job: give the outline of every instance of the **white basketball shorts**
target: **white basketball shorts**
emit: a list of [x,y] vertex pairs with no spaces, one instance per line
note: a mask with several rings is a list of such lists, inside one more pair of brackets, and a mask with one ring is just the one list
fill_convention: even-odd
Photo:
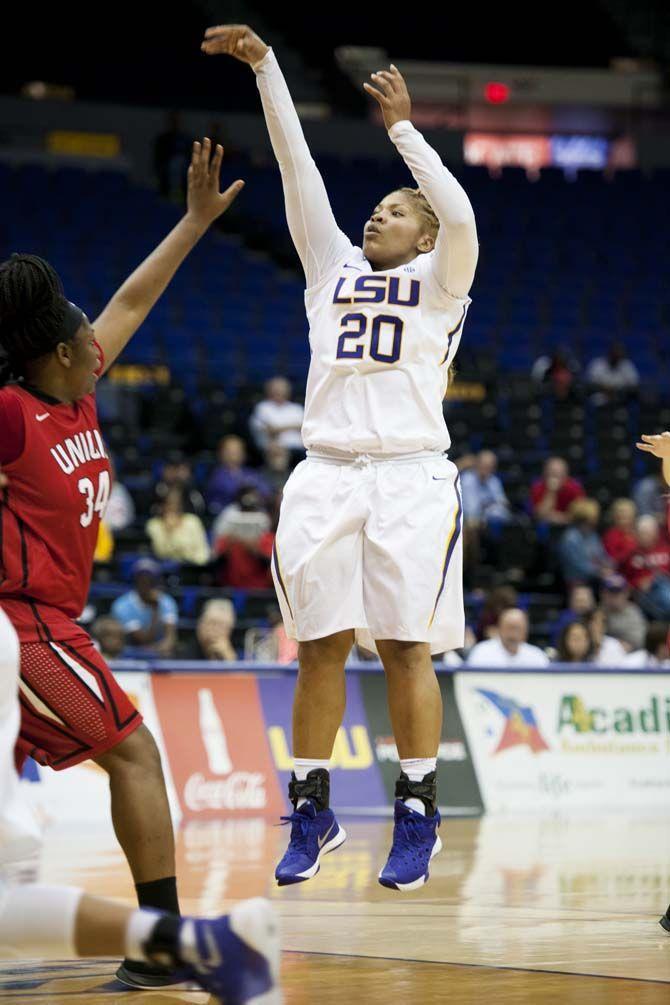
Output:
[[318,639],[346,629],[355,629],[357,644],[375,652],[374,640],[429,642],[433,654],[464,646],[464,614],[462,572],[462,507],[457,468],[444,454],[424,453],[383,459],[361,456],[352,460],[312,454],[298,465],[285,485],[272,563],[273,576],[287,634],[300,641]]

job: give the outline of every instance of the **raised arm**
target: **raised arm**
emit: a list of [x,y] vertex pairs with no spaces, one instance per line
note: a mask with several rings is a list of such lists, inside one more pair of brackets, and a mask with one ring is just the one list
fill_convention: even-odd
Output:
[[411,102],[404,79],[395,66],[391,65],[389,70],[371,75],[373,84],[365,84],[364,88],[379,103],[389,135],[439,220],[440,226],[433,256],[433,268],[438,283],[454,297],[463,298],[467,296],[473,281],[478,258],[478,242],[474,213],[467,195],[460,184],[444,165],[438,155],[411,123]]
[[670,432],[667,431],[660,434],[649,435],[643,434],[640,442],[636,443],[637,448],[644,452],[649,453],[658,458],[662,461],[662,475],[667,485],[670,486]]
[[242,180],[235,181],[223,194],[218,191],[223,149],[219,144],[210,160],[211,148],[210,140],[206,138],[203,143],[195,142],[188,174],[187,212],[169,234],[126,280],[109,302],[94,323],[95,338],[102,348],[105,360],[105,371],[109,368],[141,325],[170,282],[179,267],[210,226],[230,205],[245,184]]
[[352,248],[351,242],[337,225],[322,178],[311,155],[287,85],[274,53],[247,25],[225,25],[208,29],[201,48],[209,55],[229,54],[252,66],[256,76],[264,113],[273,149],[281,172],[289,230],[304,269],[308,287],[313,286],[337,264]]

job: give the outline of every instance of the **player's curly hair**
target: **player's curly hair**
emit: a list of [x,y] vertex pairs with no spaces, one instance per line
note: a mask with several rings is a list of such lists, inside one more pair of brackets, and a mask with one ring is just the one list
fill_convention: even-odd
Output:
[[428,200],[424,194],[419,188],[401,187],[398,191],[403,193],[408,199],[416,213],[420,216],[427,231],[433,238],[437,237],[440,225],[439,221]]
[[0,265],[0,387],[9,381],[24,376],[26,363],[52,351],[63,338],[62,327],[66,310],[66,303],[61,282],[56,272],[48,262],[36,255],[16,253]]

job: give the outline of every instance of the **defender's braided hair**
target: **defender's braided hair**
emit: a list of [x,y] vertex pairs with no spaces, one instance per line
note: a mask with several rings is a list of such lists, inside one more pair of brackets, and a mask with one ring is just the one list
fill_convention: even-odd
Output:
[[39,256],[27,254],[14,254],[0,265],[0,387],[12,379],[23,377],[26,363],[49,353],[63,340],[62,328],[67,308],[60,279],[51,265]]

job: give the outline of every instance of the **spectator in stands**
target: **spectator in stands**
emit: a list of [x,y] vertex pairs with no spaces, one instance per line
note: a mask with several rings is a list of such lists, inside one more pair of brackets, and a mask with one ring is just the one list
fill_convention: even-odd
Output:
[[113,460],[110,454],[110,463],[112,467],[112,485],[107,507],[104,514],[104,519],[109,529],[113,532],[124,530],[134,522],[136,513],[134,501],[128,490],[118,478]]
[[658,521],[654,516],[646,515],[638,518],[636,525],[637,546],[623,565],[621,570],[631,588],[637,591],[638,600],[643,611],[651,618],[662,620],[670,619],[670,542],[665,534],[661,534],[661,530]]
[[197,658],[206,660],[236,661],[238,656],[231,639],[236,623],[236,612],[230,599],[222,598],[207,601],[198,620],[196,628],[196,638],[198,646]]
[[487,595],[480,613],[476,629],[476,638],[480,640],[497,637],[499,620],[502,612],[508,609],[518,607],[518,592],[512,585],[501,585],[491,589]]
[[250,628],[245,635],[245,658],[260,661],[279,663],[285,665],[295,662],[298,657],[298,643],[293,639],[289,638],[284,627],[279,607],[274,604],[267,608],[267,626]]
[[214,551],[219,558],[219,580],[222,585],[237,588],[272,589],[270,564],[274,542],[270,519],[265,510],[262,498],[256,489],[248,485],[240,490],[237,501],[229,506],[220,514],[213,528]]
[[605,629],[608,635],[619,641],[628,652],[642,648],[646,634],[647,622],[641,610],[630,598],[630,590],[624,577],[616,573],[605,578],[602,585],[601,596],[602,609],[605,619]]
[[194,513],[199,517],[204,518],[206,511],[205,501],[194,480],[191,464],[181,456],[178,455],[163,465],[159,479],[154,488],[154,494],[158,503],[162,504],[169,491],[174,488],[180,488],[183,495],[185,511]]
[[175,600],[160,588],[160,566],[153,559],[139,559],[133,567],[134,588],[116,599],[111,607],[111,614],[123,625],[128,643],[159,657],[169,657],[174,653],[177,637],[178,609]]
[[578,481],[570,477],[567,461],[559,457],[552,457],[546,461],[542,478],[533,483],[530,493],[530,501],[532,514],[537,521],[557,525],[564,525],[569,522],[568,509],[575,500],[585,496],[584,489]]
[[490,450],[482,450],[476,456],[473,466],[461,472],[461,484],[464,520],[465,526],[479,527],[491,523],[508,523],[510,518],[510,507],[501,481],[496,472],[498,462],[495,453]]
[[603,535],[603,544],[606,551],[617,567],[626,561],[638,545],[635,530],[635,522],[637,513],[635,504],[631,499],[621,498],[614,501],[611,507],[608,517],[610,525]]
[[639,516],[651,515],[663,522],[666,518],[668,507],[667,487],[660,471],[655,471],[636,483],[633,490],[633,497]]
[[121,657],[126,645],[126,637],[123,625],[112,616],[99,616],[92,625],[91,633],[98,646],[103,657],[107,660],[111,660]]
[[304,407],[291,401],[291,385],[285,377],[274,377],[265,384],[266,397],[256,405],[250,419],[250,428],[256,444],[261,451],[265,451],[270,444],[276,443],[286,448],[294,454],[300,457],[304,456],[304,449],[301,432],[304,415]]
[[668,644],[668,624],[663,622],[650,622],[647,628],[644,647],[627,654],[622,665],[627,668],[652,669],[670,667],[670,648]]
[[232,503],[243,486],[252,486],[265,498],[270,497],[270,489],[258,472],[246,466],[246,447],[244,441],[237,435],[227,435],[219,442],[218,455],[219,464],[214,470],[209,480],[206,496],[210,513],[217,514]]
[[264,463],[259,472],[264,481],[271,488],[274,497],[280,496],[286,482],[290,474],[291,464],[291,456],[289,450],[278,443],[272,443],[267,446],[264,456]]
[[186,181],[191,149],[191,139],[181,130],[181,121],[178,113],[174,110],[168,116],[166,129],[156,137],[154,144],[154,169],[160,193],[166,198],[181,201],[186,191]]
[[639,385],[639,374],[634,364],[627,356],[624,344],[615,341],[610,347],[608,354],[594,359],[588,367],[586,373],[587,382],[594,393],[593,400],[596,404],[603,405],[617,398],[622,398],[636,391]]
[[614,667],[621,666],[627,651],[618,639],[606,634],[606,617],[603,608],[596,608],[585,618],[594,646],[593,660],[597,665]]
[[199,517],[192,513],[184,513],[184,498],[181,488],[173,487],[166,494],[161,506],[160,515],[152,517],[146,524],[146,532],[151,542],[153,552],[157,558],[195,565],[206,565],[210,558],[210,550],[205,529]]
[[525,612],[517,608],[504,610],[500,616],[498,624],[498,636],[476,644],[470,651],[467,661],[468,666],[497,668],[504,667],[512,670],[545,667],[549,662],[548,658],[540,647],[528,644],[528,618]]
[[531,372],[531,380],[545,388],[551,390],[555,398],[559,400],[566,400],[574,393],[576,377],[579,371],[579,365],[576,361],[565,349],[560,348],[550,355],[544,355],[538,358],[533,365]]
[[577,584],[570,589],[568,607],[560,613],[553,628],[552,641],[554,645],[558,645],[558,640],[566,627],[573,622],[587,618],[596,606],[594,592],[591,586],[582,584]]
[[595,650],[595,646],[588,627],[584,622],[577,620],[565,625],[558,639],[556,662],[565,663],[588,663],[593,661]]
[[577,498],[571,505],[569,511],[571,526],[564,531],[558,544],[558,555],[563,578],[568,586],[580,583],[595,585],[612,570],[612,562],[604,548],[597,530],[600,513],[600,506],[596,500],[587,498]]

